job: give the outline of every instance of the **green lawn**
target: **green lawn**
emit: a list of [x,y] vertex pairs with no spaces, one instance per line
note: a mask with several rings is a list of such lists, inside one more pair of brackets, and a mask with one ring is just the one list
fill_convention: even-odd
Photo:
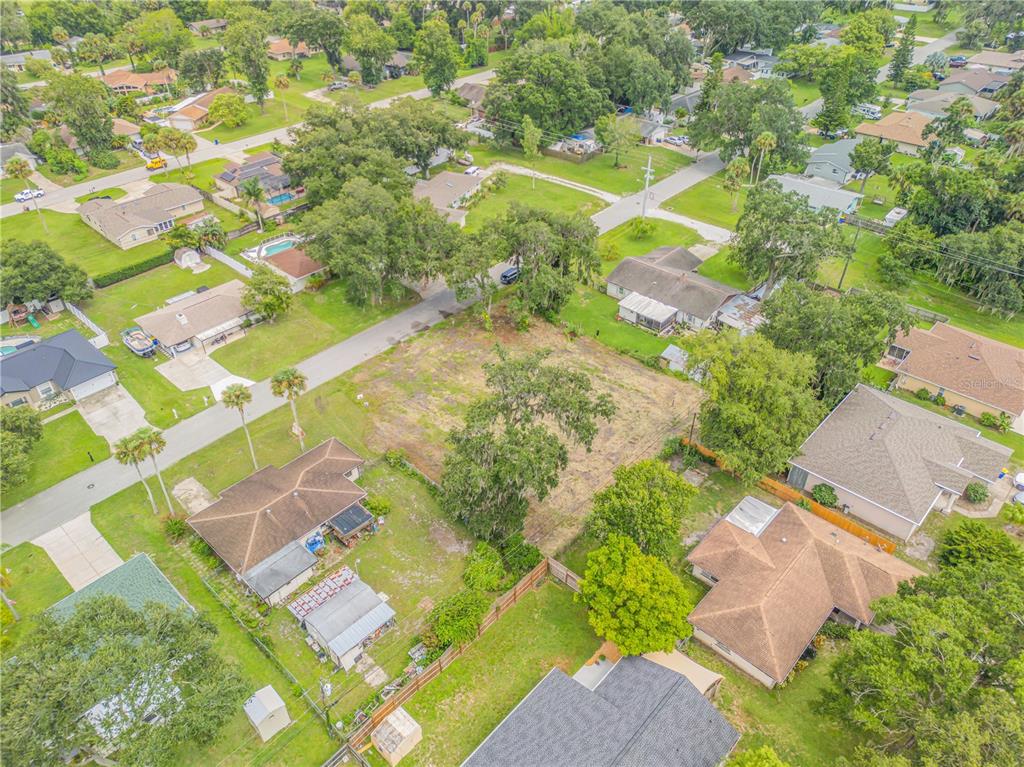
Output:
[[628,222],[617,227],[600,236],[599,243],[606,248],[605,252],[615,257],[602,261],[601,272],[606,277],[623,258],[641,256],[659,247],[666,246],[679,246],[686,247],[699,243],[702,239],[697,232],[681,224],[659,219],[648,219],[653,226],[652,234],[642,238],[634,237]]
[[36,494],[97,462],[104,460],[111,454],[105,439],[96,435],[78,412],[70,412],[43,426],[43,436],[33,447],[29,456],[29,472],[26,482],[3,493],[3,507],[10,507]]
[[408,293],[400,300],[389,300],[379,306],[357,306],[346,300],[344,283],[335,280],[316,293],[301,293],[296,296],[291,310],[284,316],[271,323],[264,323],[250,330],[245,338],[229,344],[213,353],[213,358],[233,373],[254,380],[260,380],[321,350],[375,324],[385,318],[414,304],[415,298]]
[[877,365],[871,365],[862,371],[861,377],[864,382],[881,389],[886,390],[891,382],[895,377],[895,373]]
[[11,323],[0,324],[0,337],[29,335],[47,338],[72,329],[79,331],[86,338],[92,337],[93,333],[85,325],[80,322],[67,310],[47,317],[37,314],[37,320],[42,324],[38,330],[26,323],[16,327]]
[[962,19],[962,12],[955,8],[947,14],[947,18],[941,23],[935,21],[935,13],[927,11],[899,11],[900,16],[911,12],[917,16],[917,36],[939,38],[958,27]]
[[122,250],[83,222],[76,213],[63,213],[46,209],[43,213],[43,224],[35,211],[3,218],[3,239],[17,239],[25,241],[40,240],[50,245],[69,262],[80,266],[91,275],[96,275],[147,259],[167,251],[167,245],[161,241],[149,242],[127,250]]
[[704,276],[741,290],[747,290],[754,286],[742,269],[731,261],[728,256],[730,248],[725,247],[716,254],[703,262],[698,268],[697,272]]
[[794,78],[789,80],[794,101],[797,107],[802,107],[822,97],[819,86],[817,83],[798,78]]
[[101,197],[108,197],[113,200],[123,197],[126,193],[124,189],[116,187],[109,188],[86,194],[75,198],[75,202],[81,204],[89,200]]
[[223,171],[228,161],[222,158],[217,158],[192,164],[190,176],[188,165],[183,161],[181,169],[176,160],[170,161],[166,170],[152,174],[151,179],[154,183],[176,182],[177,183],[192,184],[200,188],[211,191],[216,188],[213,178]]
[[553,157],[543,156],[534,161],[528,160],[521,151],[513,148],[497,148],[481,144],[469,147],[474,163],[481,166],[488,166],[498,161],[524,166],[542,173],[559,177],[619,195],[626,195],[639,191],[644,185],[642,169],[649,153],[653,157],[654,181],[659,180],[690,164],[692,160],[688,156],[665,147],[637,147],[621,157],[620,162],[624,167],[616,168],[612,155],[598,155],[582,163],[577,163]]
[[574,601],[572,591],[548,581],[537,590],[531,591],[512,607],[459,658],[403,706],[423,728],[423,739],[402,762],[405,767],[458,764],[469,755],[534,686],[555,666],[571,675],[596,651],[600,643],[587,623],[585,609]]
[[746,189],[740,191],[735,212],[732,208],[733,195],[722,187],[723,175],[719,173],[692,186],[661,205],[663,209],[729,229],[735,229],[746,199]]
[[[14,198],[16,194],[25,190],[26,188],[26,180],[11,178],[0,178],[0,205],[14,202]],[[37,188],[36,184],[28,179],[27,184],[28,188]]]
[[143,166],[146,162],[138,153],[127,150],[116,150],[115,154],[119,160],[119,165],[111,169],[103,169],[90,166],[85,174],[79,175],[59,175],[51,172],[48,166],[44,163],[38,167],[38,171],[48,179],[61,186],[65,186],[97,180],[127,170]]
[[182,392],[154,368],[168,359],[159,354],[149,359],[139,358],[127,349],[120,341],[119,337],[113,336],[110,345],[103,350],[105,355],[118,366],[117,372],[121,385],[135,398],[145,411],[146,420],[158,428],[167,428],[213,404],[212,392],[209,387]]
[[592,337],[620,352],[641,359],[656,358],[673,339],[659,337],[634,325],[617,320],[618,300],[594,289],[580,286],[558,316],[574,331],[586,336]]
[[507,174],[507,183],[502,189],[482,191],[474,200],[466,216],[465,231],[470,232],[480,230],[493,219],[502,215],[513,201],[517,201],[565,214],[579,212],[588,216],[606,207],[606,203],[598,197],[550,182],[536,180],[523,176]]
[[3,638],[0,642],[0,648],[5,656],[9,649],[13,649],[32,628],[32,618],[73,591],[44,550],[27,542],[0,553],[0,562],[9,583],[4,586],[6,595],[14,602],[21,620],[5,626],[3,630]]

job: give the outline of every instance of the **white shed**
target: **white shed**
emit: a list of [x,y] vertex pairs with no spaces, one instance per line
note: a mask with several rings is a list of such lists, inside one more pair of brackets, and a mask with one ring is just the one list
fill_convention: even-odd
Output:
[[174,260],[177,266],[183,269],[195,269],[203,264],[199,253],[194,249],[186,247],[179,247],[174,254]]
[[263,742],[267,742],[275,735],[290,724],[291,720],[283,700],[272,686],[268,685],[255,693],[244,705],[245,713],[260,736]]
[[422,726],[406,712],[404,708],[399,707],[388,716],[371,734],[371,741],[381,755],[393,767],[422,740]]

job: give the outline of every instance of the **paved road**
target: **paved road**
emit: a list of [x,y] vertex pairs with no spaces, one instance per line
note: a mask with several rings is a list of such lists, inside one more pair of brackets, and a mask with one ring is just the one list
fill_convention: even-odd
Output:
[[[923,64],[928,56],[932,53],[942,51],[956,43],[956,30],[936,39],[923,46],[915,47],[912,59],[914,64]],[[823,102],[819,99],[799,108],[809,122],[820,112]],[[887,81],[890,63],[886,63],[879,71],[876,77],[876,82],[881,83]]]
[[[228,143],[214,145],[211,140],[216,137],[215,132],[195,135],[200,145],[191,155],[193,164],[212,159],[220,158],[277,140],[283,141],[288,138],[288,128],[280,128]],[[115,187],[147,178],[152,174],[142,166],[94,180],[48,192],[39,205],[45,209],[71,201],[94,190]],[[373,102],[370,108],[383,108],[399,98],[411,97],[417,99],[424,99],[430,96],[430,91],[426,88]],[[454,88],[466,83],[476,83],[487,82],[494,74],[494,70],[485,70],[456,80]],[[0,218],[24,212],[21,203],[9,203],[0,207]]]

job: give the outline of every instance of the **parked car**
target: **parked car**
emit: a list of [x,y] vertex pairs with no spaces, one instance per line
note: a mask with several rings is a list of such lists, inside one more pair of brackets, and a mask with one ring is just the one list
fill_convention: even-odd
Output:
[[665,139],[665,142],[671,145],[676,146],[682,146],[687,145],[689,141],[688,137],[684,136],[670,136]]
[[946,79],[946,75],[938,71],[934,71],[930,74],[935,81],[940,82],[944,81]]
[[349,88],[349,83],[342,81],[336,81],[329,84],[327,88],[329,92],[341,90]]
[[32,197],[37,198],[41,198],[46,195],[44,190],[40,188],[30,190]]
[[186,340],[172,346],[172,351],[175,353],[180,353],[188,351],[192,348],[192,344],[191,340]]
[[517,267],[512,267],[500,273],[499,280],[503,285],[510,285],[518,280],[520,273],[520,269]]
[[962,55],[955,55],[950,57],[948,61],[948,65],[952,68],[962,68],[966,67],[967,61],[967,57]]
[[18,192],[14,195],[14,199],[16,202],[23,203],[28,201],[32,199],[31,191],[27,190],[22,191]]
[[464,172],[465,175],[476,175],[479,170],[480,172],[480,167],[475,165],[471,165],[465,169]]
[[157,156],[149,160],[146,165],[146,170],[155,170],[165,168],[167,164],[166,160],[162,157]]

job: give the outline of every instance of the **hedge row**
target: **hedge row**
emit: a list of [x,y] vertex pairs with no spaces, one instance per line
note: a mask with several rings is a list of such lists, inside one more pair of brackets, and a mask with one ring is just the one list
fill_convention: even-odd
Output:
[[169,250],[149,258],[93,277],[93,282],[96,288],[103,288],[113,284],[130,278],[155,268],[172,262],[174,257],[173,251]]

